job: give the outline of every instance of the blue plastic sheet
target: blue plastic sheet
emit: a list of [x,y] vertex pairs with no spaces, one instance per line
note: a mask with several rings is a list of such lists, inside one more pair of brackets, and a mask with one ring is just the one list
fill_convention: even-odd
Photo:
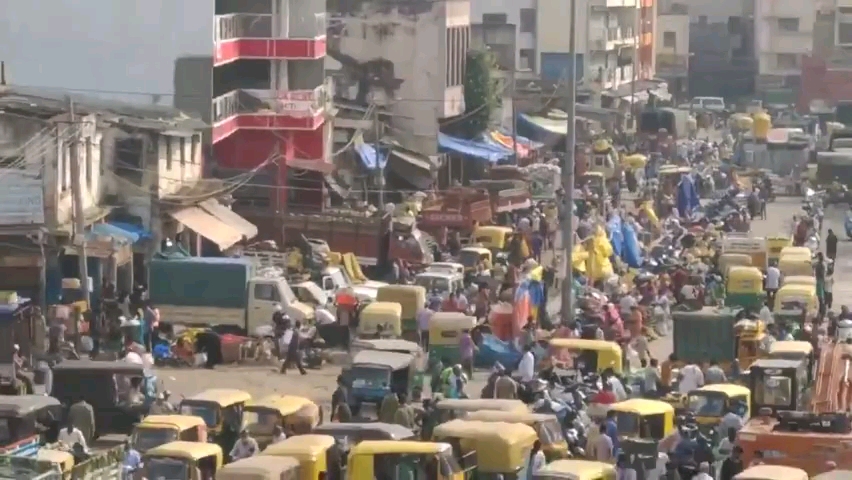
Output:
[[620,258],[622,257],[624,249],[624,238],[622,230],[622,221],[618,215],[613,215],[609,222],[607,224],[607,234],[613,250],[613,255]]
[[513,153],[501,146],[493,146],[480,142],[462,139],[439,133],[438,138],[438,143],[441,150],[460,154],[479,159],[485,160],[493,164],[507,160]]
[[687,175],[683,175],[677,189],[677,206],[680,217],[688,217],[700,204],[700,200],[691,177]]
[[354,147],[365,169],[370,170],[384,169],[387,164],[388,158],[387,153],[377,152],[376,148],[373,145],[365,143],[359,143]]
[[494,335],[484,334],[476,354],[475,361],[476,365],[487,368],[492,366],[497,362],[509,369],[514,369],[520,361],[521,356],[521,352],[517,351],[511,343],[502,341]]
[[642,265],[643,260],[635,228],[626,222],[622,224],[622,232],[624,243],[624,247],[622,255],[622,259],[630,268],[638,268]]

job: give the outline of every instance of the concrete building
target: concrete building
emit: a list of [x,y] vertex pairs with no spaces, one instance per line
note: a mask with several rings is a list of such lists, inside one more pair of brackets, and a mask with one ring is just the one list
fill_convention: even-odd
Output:
[[[291,177],[298,176],[318,177],[321,185],[321,176],[333,169],[329,159],[332,131],[326,120],[331,104],[332,92],[325,76],[324,59],[326,52],[326,17],[324,0],[217,0],[214,21],[212,137],[214,155],[220,168],[251,170],[265,164],[277,165],[274,187],[278,187],[278,205],[285,206],[291,198],[286,188]],[[321,206],[321,199],[307,195],[316,206]]]
[[500,25],[510,29],[514,32],[515,43],[512,47],[513,64],[520,70],[538,71],[540,61],[537,48],[538,22],[536,7],[538,2],[534,0],[471,0],[471,25],[476,25],[474,33],[485,45],[502,44],[484,35],[485,32],[496,32]]
[[801,56],[811,53],[813,46],[813,32],[816,19],[816,5],[812,3],[804,3],[794,0],[754,0],[755,53],[758,60],[758,85],[763,88],[774,86],[782,86],[793,83],[798,84],[798,78],[801,74]]
[[359,104],[376,104],[393,117],[393,135],[409,149],[426,154],[437,153],[438,120],[461,115],[464,111],[464,77],[466,57],[471,41],[470,18],[470,2],[466,0],[417,0],[393,2],[340,2],[333,18],[329,43],[329,70],[334,71],[335,89],[341,97]]
[[675,5],[659,11],[657,21],[659,27],[655,33],[656,53],[656,71],[658,77],[667,80],[670,92],[676,95],[685,95],[687,91],[687,84],[690,50],[690,21],[688,10],[681,5]]

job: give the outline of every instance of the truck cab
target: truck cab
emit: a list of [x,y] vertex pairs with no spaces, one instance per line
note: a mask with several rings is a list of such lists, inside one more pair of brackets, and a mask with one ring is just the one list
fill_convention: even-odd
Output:
[[275,271],[267,271],[261,270],[258,275],[250,280],[248,287],[249,297],[246,312],[246,329],[249,333],[253,332],[259,327],[271,324],[271,318],[276,309],[280,305],[283,311],[293,322],[298,321],[304,323],[314,318],[314,308],[307,304],[299,301],[286,278]]
[[377,296],[378,288],[388,284],[381,282],[368,281],[360,284],[354,283],[343,268],[335,266],[323,268],[319,284],[326,295],[332,296],[339,291],[345,289],[351,290],[357,298],[364,300],[375,301]]

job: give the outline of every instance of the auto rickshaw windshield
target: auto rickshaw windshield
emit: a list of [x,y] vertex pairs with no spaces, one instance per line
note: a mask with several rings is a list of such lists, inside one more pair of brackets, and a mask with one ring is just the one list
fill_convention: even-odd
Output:
[[180,414],[185,415],[197,416],[203,419],[208,428],[212,428],[217,426],[220,418],[220,408],[218,405],[207,403],[198,403],[185,400],[180,405]]
[[720,417],[725,414],[726,398],[723,394],[706,392],[691,393],[688,397],[688,410],[697,416]]
[[540,422],[536,422],[533,426],[537,434],[539,439],[543,445],[553,445],[564,441],[562,430],[558,420],[555,418],[551,420]]
[[461,250],[458,258],[460,263],[466,267],[476,267],[480,260],[480,253],[472,250]]
[[251,434],[260,434],[262,435],[271,434],[280,417],[280,412],[271,408],[255,407],[248,407],[244,410],[243,417],[243,425],[248,429]]
[[356,365],[351,368],[349,376],[352,380],[352,388],[379,388],[390,385],[391,377],[391,372],[389,368],[378,366],[360,365]]
[[790,378],[782,376],[766,376],[762,382],[758,382],[755,386],[754,396],[756,404],[770,406],[784,406],[789,405],[792,397],[792,382]]
[[639,430],[641,422],[641,416],[635,413],[623,412],[618,412],[616,416],[616,423],[619,436],[636,436],[640,434]]
[[144,467],[146,472],[145,478],[160,478],[172,480],[180,480],[189,479],[190,465],[188,459],[183,459],[168,457],[149,457],[145,459]]
[[414,283],[425,288],[427,291],[450,292],[450,277],[422,274],[415,277]]
[[174,428],[164,427],[146,427],[142,428],[136,428],[133,435],[132,444],[136,450],[143,453],[158,446],[178,440],[178,433]]

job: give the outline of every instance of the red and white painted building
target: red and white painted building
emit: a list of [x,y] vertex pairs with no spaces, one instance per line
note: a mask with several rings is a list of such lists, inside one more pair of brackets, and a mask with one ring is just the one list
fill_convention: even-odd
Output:
[[[287,186],[293,176],[304,177],[307,171],[320,175],[331,171],[331,127],[326,120],[333,96],[330,82],[326,79],[324,65],[326,50],[326,23],[325,2],[316,0],[246,0],[240,1],[217,1],[214,22],[214,67],[213,71],[212,140],[216,160],[222,168],[250,170],[272,159],[277,167],[277,186]],[[287,205],[287,189],[279,187],[277,205]]]

